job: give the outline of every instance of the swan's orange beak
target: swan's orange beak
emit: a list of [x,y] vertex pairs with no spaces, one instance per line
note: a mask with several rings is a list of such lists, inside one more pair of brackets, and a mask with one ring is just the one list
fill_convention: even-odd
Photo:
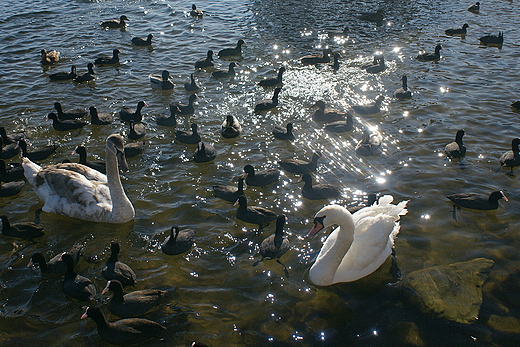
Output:
[[324,228],[324,225],[320,222],[315,220],[313,228],[308,232],[307,237],[311,237],[318,233],[318,232]]

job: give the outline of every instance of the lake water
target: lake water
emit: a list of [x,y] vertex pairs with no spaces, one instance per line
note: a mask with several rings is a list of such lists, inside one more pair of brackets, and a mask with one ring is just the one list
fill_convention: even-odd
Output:
[[[88,147],[89,159],[104,158],[105,138],[114,131],[126,135],[129,128],[119,120],[108,126],[88,125],[80,131],[57,132],[45,118],[57,100],[66,108],[96,106],[100,112],[118,112],[124,104],[134,108],[139,101],[145,100],[146,150],[141,156],[128,159],[130,170],[123,175],[124,187],[136,210],[135,222],[119,225],[89,223],[52,214],[41,215],[46,236],[31,242],[4,237],[0,238],[0,344],[4,346],[103,346],[92,320],[80,320],[85,304],[69,299],[62,293],[60,277],[46,276],[26,266],[32,253],[43,252],[47,258],[80,242],[86,247],[76,271],[92,279],[100,293],[106,284],[100,272],[108,255],[111,239],[121,243],[120,259],[136,270],[139,288],[163,288],[169,291],[162,306],[146,315],[169,329],[161,341],[151,340],[146,346],[186,346],[196,340],[215,346],[397,346],[402,339],[401,326],[413,326],[421,341],[409,345],[442,346],[517,346],[520,339],[519,306],[503,304],[497,315],[510,323],[496,327],[483,318],[467,326],[423,314],[405,300],[388,292],[388,266],[359,282],[317,288],[306,275],[326,233],[311,240],[304,238],[315,213],[329,202],[304,200],[296,175],[285,174],[276,186],[245,189],[250,202],[288,215],[286,230],[293,247],[281,259],[290,269],[289,279],[275,261],[265,261],[253,268],[261,240],[275,230],[273,224],[257,235],[255,226],[235,220],[236,206],[213,197],[212,184],[235,184],[245,164],[268,168],[282,158],[309,158],[316,149],[323,153],[315,180],[339,185],[345,193],[336,203],[349,206],[372,192],[394,195],[396,201],[410,200],[395,246],[397,261],[402,273],[483,257],[496,261],[484,289],[483,309],[498,306],[490,291],[520,266],[519,180],[497,171],[499,155],[510,149],[511,140],[518,136],[518,114],[508,105],[519,98],[519,35],[516,3],[503,0],[483,1],[480,15],[466,11],[471,2],[417,1],[206,1],[196,5],[206,13],[202,20],[188,16],[191,4],[178,1],[5,1],[0,19],[1,40],[0,124],[9,131],[25,130],[32,146],[59,143],[59,150],[42,164],[78,159],[70,154],[80,143]],[[219,155],[212,163],[198,164],[190,160],[195,147],[174,142],[174,129],[156,125],[155,116],[166,113],[170,102],[188,102],[184,86],[196,60],[205,57],[207,51],[233,47],[240,38],[246,42],[233,80],[215,80],[207,70],[194,72],[201,86],[194,116],[180,117],[177,129],[187,129],[190,123],[197,122],[204,141],[213,143]],[[321,125],[312,121],[313,103],[321,98],[330,107],[348,110],[350,105],[371,103],[379,94],[386,96],[381,113],[355,117],[356,130],[340,136],[326,132]],[[456,222],[451,217],[452,206],[446,195],[459,192],[488,193],[502,189],[510,200],[491,213],[460,210]],[[48,75],[75,65],[80,73],[99,55],[110,55],[115,47],[122,51],[118,67],[96,67],[97,81],[87,84],[49,81]],[[0,199],[0,211],[14,222],[31,220],[42,205],[28,184],[18,196]],[[188,254],[166,257],[158,247],[173,224],[196,230],[196,245]],[[254,104],[273,95],[256,84],[264,77],[274,76],[280,66],[287,66],[278,109],[254,116]],[[376,128],[384,137],[381,153],[373,157],[358,157],[353,150],[362,135],[362,125]],[[303,55],[321,52],[326,47],[341,54],[341,67],[335,73],[329,65],[305,67],[298,60]],[[447,161],[442,150],[463,127],[468,154],[462,163]],[[218,129],[227,114],[237,115],[244,133],[234,141],[221,138]],[[172,92],[152,90],[147,75],[159,73],[167,68],[176,84]],[[388,67],[383,73],[371,75],[358,68],[377,52],[383,53]],[[291,143],[274,139],[271,129],[293,121],[297,140]],[[61,51],[60,63],[43,69],[38,59],[42,48]],[[125,14],[129,19],[127,30],[103,30],[97,23]],[[502,48],[480,46],[478,37],[504,30],[505,41]],[[359,13],[383,8],[386,16],[381,26],[358,20]],[[401,102],[392,97],[405,73],[414,98]],[[442,44],[441,59],[435,63],[414,60],[419,51],[433,51],[436,44]],[[154,33],[153,48],[132,46],[131,38]],[[464,22],[470,24],[465,38],[444,36],[444,29],[461,27]],[[331,40],[328,32],[349,27],[348,37]],[[231,60],[215,59],[216,68],[226,68]]]

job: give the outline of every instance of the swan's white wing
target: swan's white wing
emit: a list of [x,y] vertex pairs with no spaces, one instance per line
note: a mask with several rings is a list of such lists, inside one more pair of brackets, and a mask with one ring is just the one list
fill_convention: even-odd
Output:
[[379,202],[371,206],[364,208],[353,214],[353,219],[356,227],[355,231],[354,240],[350,248],[338,267],[334,276],[333,283],[353,281],[368,275],[378,269],[384,262],[391,253],[395,238],[400,230],[399,217],[407,213],[406,205],[408,201],[402,201],[396,205],[392,204],[393,198],[390,194],[379,198]]
[[90,181],[96,181],[102,183],[107,183],[107,176],[104,174],[96,170],[84,165],[76,163],[62,163],[46,166],[41,170],[56,169],[62,169],[79,173]]
[[[75,171],[54,167],[45,167],[36,176],[34,180],[33,187],[36,193],[45,204],[43,208],[44,212],[49,212],[61,214],[82,219],[97,220],[104,214],[112,210],[112,206],[110,192],[106,183],[106,179],[99,175],[91,172],[96,170],[78,170],[86,172],[86,176]],[[88,180],[92,175],[94,179]]]
[[367,217],[362,219],[356,226],[356,233],[352,245],[338,267],[334,276],[333,283],[354,281],[366,276],[379,268],[391,253],[395,236],[396,236],[399,230],[399,225],[392,216],[380,215],[375,217]]

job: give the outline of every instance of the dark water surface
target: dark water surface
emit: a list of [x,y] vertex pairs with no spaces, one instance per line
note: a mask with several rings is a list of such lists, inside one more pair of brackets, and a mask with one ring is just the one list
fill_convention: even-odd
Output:
[[[0,237],[0,346],[103,346],[92,321],[79,319],[85,308],[62,293],[60,276],[45,276],[26,266],[32,253],[42,252],[47,258],[80,242],[86,247],[76,271],[92,279],[100,293],[106,283],[99,272],[109,254],[109,241],[118,239],[122,249],[120,259],[134,268],[138,278],[137,289],[161,288],[170,290],[163,306],[145,316],[168,327],[162,341],[152,340],[146,346],[185,346],[197,339],[213,346],[399,346],[411,328],[424,346],[516,346],[520,339],[520,313],[515,302],[503,304],[489,293],[520,265],[519,191],[517,178],[498,171],[498,159],[518,134],[518,115],[508,105],[518,98],[519,55],[518,4],[503,0],[483,1],[480,15],[467,12],[468,2],[420,1],[206,1],[196,5],[207,13],[202,20],[189,17],[190,3],[174,1],[7,1],[1,15],[0,124],[9,131],[25,130],[32,146],[60,143],[58,151],[44,165],[75,157],[69,153],[82,143],[89,149],[89,159],[104,158],[105,138],[113,132],[128,133],[128,127],[118,120],[109,126],[90,125],[79,131],[57,132],[45,118],[58,100],[67,108],[96,106],[100,112],[118,112],[122,106],[146,101],[147,146],[144,155],[129,159],[130,170],[123,175],[123,185],[136,210],[135,222],[120,225],[94,224],[52,214],[41,215],[46,236],[32,242]],[[348,205],[363,199],[369,191],[392,194],[396,201],[411,200],[395,245],[398,265],[403,273],[483,257],[496,261],[486,285],[480,320],[473,324],[457,324],[421,313],[387,286],[389,262],[379,271],[355,283],[316,288],[306,276],[321,241],[304,239],[315,213],[329,202],[304,200],[296,175],[286,174],[275,187],[245,189],[251,203],[288,214],[287,231],[293,247],[281,260],[291,268],[287,279],[278,263],[265,261],[254,267],[260,241],[274,230],[274,224],[258,235],[251,225],[235,220],[236,207],[212,196],[212,184],[235,184],[245,164],[272,168],[280,158],[308,158],[316,149],[324,153],[315,179],[341,186],[345,194],[337,203]],[[218,81],[205,71],[194,73],[202,87],[193,117],[179,117],[178,130],[197,121],[204,141],[214,144],[218,154],[214,162],[200,165],[190,161],[195,147],[174,143],[174,129],[155,125],[155,116],[167,112],[169,102],[188,101],[183,87],[197,59],[205,57],[206,51],[232,47],[241,38],[246,41],[235,79]],[[368,103],[381,94],[386,97],[380,114],[355,117],[356,130],[338,137],[312,121],[310,105],[321,98],[331,107],[348,109],[350,105]],[[460,210],[457,223],[451,217],[452,206],[444,196],[458,192],[486,193],[503,189],[510,200],[489,214]],[[120,66],[96,68],[97,81],[87,84],[49,81],[48,75],[75,65],[81,74],[98,55],[109,55],[115,47],[122,51]],[[34,219],[34,211],[42,205],[28,184],[18,196],[0,199],[0,211],[14,222]],[[158,247],[173,224],[197,230],[196,246],[184,256],[165,256]],[[273,76],[281,65],[288,67],[277,110],[254,116],[254,103],[273,94],[255,83],[268,76]],[[353,152],[364,124],[376,129],[385,137],[380,156],[359,157]],[[303,67],[297,58],[327,47],[341,54],[341,68],[335,73],[330,66]],[[446,160],[442,150],[460,128],[465,128],[468,153],[462,164]],[[243,125],[244,133],[234,141],[221,138],[218,130],[226,114],[235,114]],[[171,93],[152,89],[147,77],[164,69],[169,70],[176,85]],[[388,68],[381,74],[371,76],[358,68],[376,52],[383,52]],[[272,127],[290,121],[295,125],[296,141],[289,143],[272,138]],[[384,8],[387,17],[381,26],[357,20],[359,12]],[[413,58],[422,50],[431,51],[438,42],[444,47],[438,63],[420,63]],[[415,94],[409,101],[397,101],[392,97],[404,73]],[[130,20],[127,30],[103,30],[97,23],[125,14]],[[60,64],[43,68],[38,61],[41,48],[60,50]],[[505,42],[502,48],[480,46],[478,37],[504,30]],[[153,48],[132,46],[130,38],[154,33]],[[470,24],[466,38],[444,36],[444,30],[459,26]],[[341,30],[347,25],[350,36],[334,40],[329,37],[330,30]],[[489,325],[491,312],[509,323]],[[215,60],[216,67],[227,68],[230,60]]]

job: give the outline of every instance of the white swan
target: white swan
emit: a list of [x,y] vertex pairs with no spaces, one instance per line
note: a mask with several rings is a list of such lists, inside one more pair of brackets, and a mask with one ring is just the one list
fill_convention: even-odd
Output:
[[134,219],[135,213],[133,206],[123,190],[118,171],[118,163],[124,171],[128,169],[124,153],[124,140],[119,134],[111,134],[106,141],[106,175],[88,167],[77,163],[65,163],[41,167],[24,157],[22,161],[25,176],[38,196],[44,203],[43,211],[64,215],[88,221],[114,223],[125,223]]
[[390,195],[384,195],[374,205],[363,208],[352,215],[345,207],[337,205],[330,205],[323,208],[315,215],[313,227],[306,236],[311,237],[323,228],[333,225],[339,226],[329,235],[309,272],[309,278],[314,284],[324,286],[342,282],[349,282],[357,280],[370,274],[379,268],[391,253],[395,238],[400,229],[399,218],[407,213],[406,205],[408,201],[402,201],[396,205],[391,203],[394,198]]

